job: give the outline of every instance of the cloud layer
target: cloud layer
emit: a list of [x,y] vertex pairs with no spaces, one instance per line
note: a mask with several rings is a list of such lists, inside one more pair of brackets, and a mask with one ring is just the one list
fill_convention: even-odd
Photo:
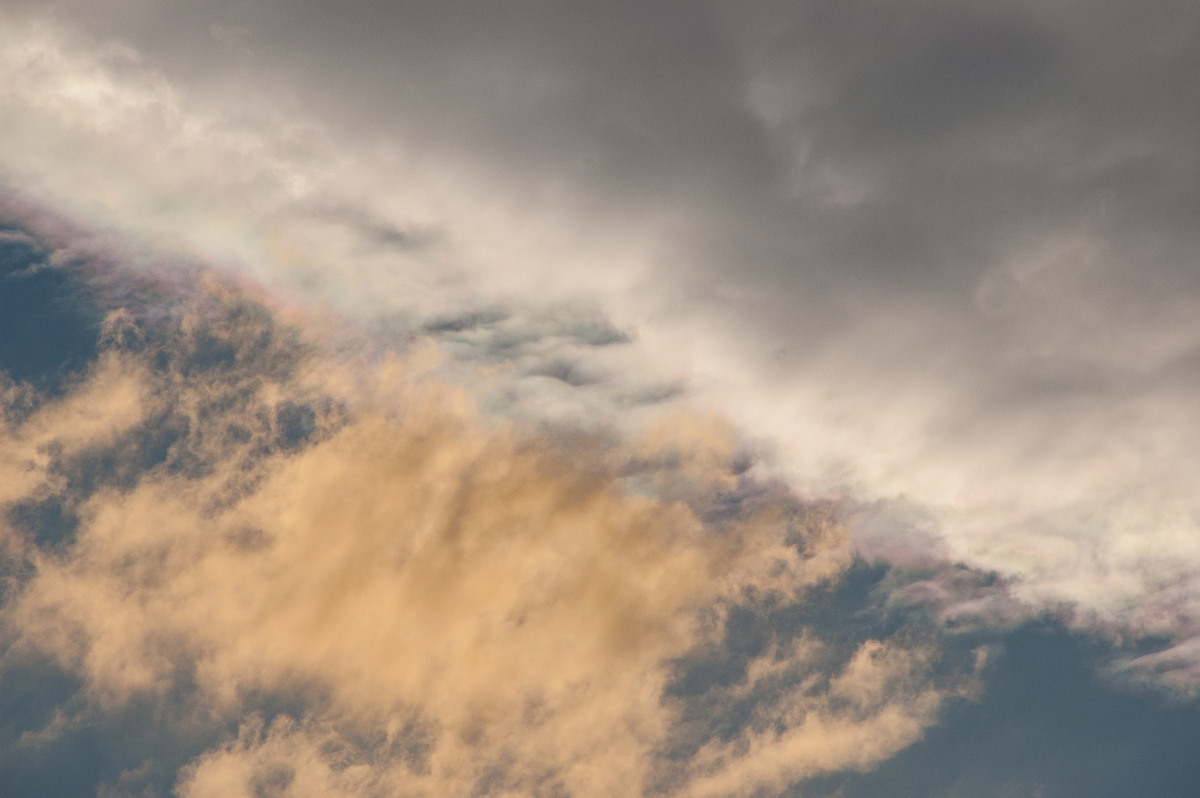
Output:
[[91,771],[111,796],[174,788],[181,794],[777,794],[892,758],[967,694],[986,658],[974,649],[1039,616],[1106,640],[1106,674],[1183,697],[1196,695],[1200,592],[1193,399],[1196,328],[1197,14],[1169,2],[1135,12],[1110,4],[756,3],[743,14],[718,4],[590,9],[463,3],[450,9],[262,3],[8,3],[0,19],[0,498],[3,514],[5,678],[47,699],[4,728],[7,752],[45,752],[98,728],[161,727],[167,749],[135,761],[128,749]]
[[[92,359],[57,395],[9,389],[3,436],[6,590],[2,616],[9,670],[42,665],[79,681],[78,691],[44,726],[10,730],[19,752],[144,706],[193,759],[174,774],[133,762],[108,779],[109,792],[174,785],[181,796],[282,791],[295,795],[610,794],[749,795],[823,773],[867,767],[919,738],[947,698],[964,693],[974,668],[970,658],[946,659],[930,636],[845,635],[824,624],[770,622],[763,640],[740,640],[743,617],[800,607],[856,568],[851,542],[832,507],[808,506],[747,470],[727,427],[714,418],[673,415],[631,440],[479,417],[470,387],[452,387],[438,372],[440,357],[420,341],[379,360],[332,360],[244,293],[212,280],[176,300],[183,304],[165,321],[108,308]],[[123,278],[105,266],[104,283]]]

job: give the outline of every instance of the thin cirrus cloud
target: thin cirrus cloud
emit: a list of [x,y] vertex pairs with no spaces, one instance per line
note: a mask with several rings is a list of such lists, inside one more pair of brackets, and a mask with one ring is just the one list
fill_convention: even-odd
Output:
[[[1196,13],[1186,5],[859,3],[575,7],[238,4],[10,3],[0,59],[10,296],[49,302],[47,347],[6,347],[4,500],[13,508],[5,550],[22,577],[4,604],[9,635],[80,686],[58,740],[76,739],[88,722],[127,723],[149,700],[202,709],[206,722],[171,730],[174,752],[106,774],[105,790],[167,784],[192,795],[255,789],[317,794],[422,791],[785,793],[796,781],[853,794],[869,782],[819,780],[887,761],[897,779],[922,753],[894,757],[969,692],[970,650],[1039,615],[1106,640],[1108,676],[1190,697],[1196,689],[1195,358]],[[767,516],[822,513],[836,505],[831,560],[793,562],[806,545],[769,537]],[[909,622],[924,635],[932,618],[952,635],[918,644],[896,633]],[[843,602],[818,620],[798,610],[824,591]],[[751,645],[735,629],[753,615],[772,631]],[[838,646],[827,635],[834,617],[858,630]],[[30,341],[34,325],[12,323],[9,341]],[[871,608],[872,625],[853,626],[851,606]],[[396,601],[388,620],[362,619]]]

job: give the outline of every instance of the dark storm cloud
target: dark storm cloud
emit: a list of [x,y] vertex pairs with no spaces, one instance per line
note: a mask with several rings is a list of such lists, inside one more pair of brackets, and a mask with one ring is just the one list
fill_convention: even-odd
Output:
[[[686,205],[721,236],[767,237],[784,249],[773,259],[727,264],[740,276],[787,287],[798,267],[825,269],[843,290],[874,280],[900,292],[947,281],[959,300],[969,299],[980,272],[1023,231],[1053,229],[1092,213],[1121,234],[1131,230],[1194,243],[1197,97],[1196,13],[1185,4],[1157,3],[1135,9],[1118,4],[933,3],[761,3],[730,5],[616,3],[592,7],[548,3],[344,4],[254,2],[220,4],[60,4],[73,13],[90,14],[94,30],[134,44],[174,77],[214,89],[248,76],[279,86],[334,125],[364,136],[389,136],[430,149],[448,147],[477,166],[536,184],[553,180],[596,212],[616,203]],[[230,53],[213,28],[242,30],[248,53]],[[803,231],[803,251],[796,251],[795,230]],[[794,174],[790,185],[779,185],[780,172]]]
[[[735,309],[760,337],[803,345],[807,336],[835,339],[864,316],[899,309],[907,324],[943,338],[934,352],[910,352],[905,367],[946,354],[957,359],[958,379],[972,381],[1023,342],[1028,325],[1060,328],[1044,318],[1075,299],[1081,318],[1067,321],[1119,330],[1158,326],[1155,318],[1181,289],[1194,293],[1196,171],[1194,81],[1198,58],[1186,30],[1195,26],[1194,14],[1164,7],[1086,9],[1080,5],[807,3],[779,5],[763,13],[725,15],[738,46],[750,107],[762,121],[780,164],[791,176],[791,197],[762,193],[752,213],[768,218],[754,230],[769,242],[735,268],[738,276],[767,288],[753,299],[770,307],[767,327],[755,323],[746,307]],[[1039,244],[1075,233],[1100,249],[1096,264],[1047,263],[1038,285],[1006,283],[1015,262],[1037,258]],[[816,331],[790,320],[814,300],[835,302],[843,316]],[[720,263],[713,263],[717,281],[729,278]],[[1154,278],[1136,286],[1148,271]]]
[[[752,186],[770,176],[757,123],[740,109],[741,78],[730,45],[701,6],[685,3],[570,5],[547,3],[464,3],[449,7],[355,2],[343,5],[263,3],[81,5],[70,12],[86,14],[95,30],[133,43],[177,79],[233,93],[248,74],[337,127],[368,139],[392,137],[423,150],[448,151],[492,179],[505,179],[509,189],[535,197],[553,189],[588,213],[619,213],[622,203],[653,210],[696,191],[712,197],[747,182]],[[208,33],[213,25],[245,31],[246,52],[232,52]]]
[[[451,154],[519,195],[545,196],[599,217],[670,211],[683,227],[677,243],[685,287],[733,316],[732,328],[798,349],[833,338],[882,304],[938,316],[937,333],[954,335],[960,369],[981,358],[994,360],[1043,302],[1069,294],[1086,296],[1089,312],[1115,314],[1114,324],[1145,328],[1181,290],[1193,292],[1194,219],[1200,208],[1197,151],[1195,12],[1162,2],[1138,10],[1115,4],[807,3],[728,5],[468,3],[442,9],[416,4],[89,4],[97,30],[131,41],[178,79],[225,92],[250,75],[353,135]],[[1080,227],[1107,252],[1087,275],[1067,275],[1048,289],[1006,286],[1005,273],[1018,248]],[[1128,306],[1130,262],[1155,275]],[[231,52],[213,28],[242,30],[246,51]],[[734,286],[754,289],[748,300],[729,295]]]

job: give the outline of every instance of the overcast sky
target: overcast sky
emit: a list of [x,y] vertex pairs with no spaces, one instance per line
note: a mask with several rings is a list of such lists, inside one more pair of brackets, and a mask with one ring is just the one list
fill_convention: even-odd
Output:
[[1200,455],[1200,6],[1189,2],[374,3],[3,0],[0,12],[0,547],[3,553],[0,790],[33,795],[648,795],[1179,796],[1200,790]]

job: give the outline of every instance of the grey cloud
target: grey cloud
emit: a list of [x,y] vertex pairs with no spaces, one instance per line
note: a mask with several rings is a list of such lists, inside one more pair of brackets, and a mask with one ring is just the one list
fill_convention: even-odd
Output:
[[[1134,228],[1170,223],[1165,233],[1182,235],[1197,197],[1187,175],[1197,167],[1191,135],[1198,119],[1186,99],[1194,90],[1194,13],[1164,4],[1139,10],[1022,4],[757,3],[748,7],[618,4],[592,9],[535,3],[461,4],[439,11],[410,4],[283,5],[262,3],[93,7],[96,29],[131,41],[185,82],[202,84],[255,69],[289,77],[289,90],[336,125],[436,150],[439,142],[481,167],[508,174],[515,191],[552,179],[594,213],[673,204],[722,237],[770,238],[787,247],[774,263],[750,259],[734,264],[740,277],[780,282],[796,257],[813,269],[825,262],[848,288],[867,278],[899,290],[937,280],[966,281],[1014,234],[1057,226],[1092,204]],[[243,26],[263,50],[254,63],[234,62],[213,50],[201,21]],[[864,183],[841,210],[821,192],[826,172],[830,179]],[[790,161],[799,172],[789,202],[776,181]],[[800,227],[802,243],[784,235]]]
[[[994,3],[766,3],[732,6],[618,4],[595,8],[542,4],[340,5],[108,5],[88,10],[99,34],[128,40],[183,87],[250,99],[275,94],[322,117],[354,146],[385,140],[411,159],[451,163],[477,185],[495,187],[534,214],[552,208],[574,228],[620,232],[649,218],[656,233],[641,275],[625,288],[651,310],[648,324],[686,329],[702,354],[719,344],[733,353],[726,378],[749,388],[729,391],[725,403],[750,421],[798,396],[810,427],[833,430],[850,414],[858,430],[812,456],[843,463],[847,482],[870,499],[898,494],[952,513],[936,534],[969,541],[960,545],[984,567],[1028,569],[1018,541],[996,544],[978,529],[1018,527],[1045,544],[1104,550],[1107,532],[1090,533],[1096,519],[1137,517],[1154,528],[1159,507],[1187,503],[1188,454],[1199,433],[1187,407],[1195,380],[1198,232],[1197,12],[1185,5]],[[508,397],[545,415],[606,388],[600,354],[578,352],[511,319],[493,321],[467,307],[407,325],[444,336],[472,358],[490,349],[531,377]],[[374,211],[353,217],[360,234],[393,239],[405,227]],[[233,54],[207,34],[213,24],[245,32],[246,51]],[[1079,577],[1049,579],[1048,593],[1089,594]],[[873,456],[893,478],[863,476]],[[662,395],[644,385],[623,391],[629,397]],[[959,506],[944,494],[986,493]],[[881,440],[917,441],[892,452]],[[573,282],[572,265],[564,263],[558,279]],[[438,234],[454,241],[454,222]]]
[[[685,270],[700,291],[722,292],[731,279],[760,287],[767,312],[735,300],[724,309],[753,331],[765,316],[763,335],[820,339],[838,335],[837,323],[796,328],[785,306],[820,315],[829,302],[858,315],[894,294],[936,312],[976,352],[986,336],[973,318],[971,297],[984,272],[1001,264],[1013,238],[1071,224],[1088,206],[1103,206],[1115,240],[1177,220],[1157,236],[1189,238],[1195,159],[1187,142],[1195,124],[1181,101],[1194,58],[1184,45],[1162,44],[1168,13],[1051,13],[1020,5],[759,4],[735,14],[723,7],[608,5],[603,11],[530,4],[461,4],[442,14],[410,5],[280,8],[257,5],[139,8],[126,19],[119,7],[107,24],[186,80],[203,84],[221,74],[272,73],[301,101],[356,135],[391,136],[431,152],[445,149],[510,182],[512,191],[537,196],[539,184],[552,183],[563,201],[596,216],[669,209],[686,219]],[[204,25],[182,25],[178,14],[244,26],[262,49],[252,65],[210,51]],[[1167,262],[1157,271],[1185,275]]]
[[[426,152],[449,152],[475,169],[507,181],[511,190],[535,199],[546,193],[597,217],[675,206],[697,191],[712,199],[770,175],[757,124],[741,110],[735,56],[702,7],[689,4],[607,4],[603,9],[544,3],[465,3],[437,10],[417,4],[352,3],[342,6],[261,2],[249,4],[108,4],[75,8],[98,34],[130,42],[182,83],[227,89],[249,77],[315,112],[335,128],[369,140],[392,137]],[[204,33],[211,24],[242,27],[255,54],[233,58]]]
[[365,208],[346,205],[316,204],[309,211],[313,217],[343,225],[360,234],[367,244],[405,250],[417,249],[428,246],[436,241],[437,236],[435,231],[404,229],[390,221],[373,215]]

